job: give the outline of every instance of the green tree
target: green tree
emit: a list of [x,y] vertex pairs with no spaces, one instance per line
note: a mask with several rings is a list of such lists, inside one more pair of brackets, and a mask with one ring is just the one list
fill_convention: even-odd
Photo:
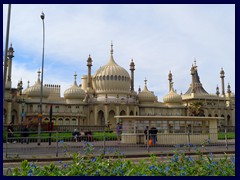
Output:
[[196,101],[198,102],[194,102],[190,103],[190,105],[188,107],[189,116],[204,116],[204,111],[203,106],[204,106],[202,102]]

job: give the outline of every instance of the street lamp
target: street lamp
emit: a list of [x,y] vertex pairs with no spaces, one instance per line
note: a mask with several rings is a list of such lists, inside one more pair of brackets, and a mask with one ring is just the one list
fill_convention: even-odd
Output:
[[41,126],[42,118],[42,103],[43,87],[43,78],[44,62],[44,52],[45,36],[45,31],[44,20],[45,16],[43,12],[42,13],[40,16],[42,20],[43,24],[43,43],[42,58],[42,66],[41,81],[41,88],[40,103],[40,112],[38,116],[38,145],[40,145],[40,140],[41,142],[40,137]]

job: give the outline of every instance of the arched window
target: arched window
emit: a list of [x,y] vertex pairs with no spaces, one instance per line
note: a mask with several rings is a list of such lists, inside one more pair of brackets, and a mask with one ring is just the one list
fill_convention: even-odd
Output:
[[109,80],[109,75],[107,75],[107,80]]
[[114,79],[117,80],[117,76],[116,74]]
[[113,80],[113,75],[111,75],[111,80]]
[[63,124],[63,120],[64,119],[60,118],[58,120],[58,125],[62,125]]
[[103,77],[103,80],[105,80],[105,74]]
[[65,121],[65,125],[70,125],[70,122],[68,118],[66,118]]
[[119,82],[121,80],[121,76],[119,74],[118,78]]
[[76,120],[77,119],[72,119],[72,123],[70,124],[74,125],[77,125]]

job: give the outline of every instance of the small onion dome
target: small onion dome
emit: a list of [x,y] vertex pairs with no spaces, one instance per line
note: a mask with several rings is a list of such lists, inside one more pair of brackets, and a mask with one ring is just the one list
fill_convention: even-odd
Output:
[[85,95],[85,91],[82,88],[77,85],[76,80],[76,76],[77,76],[75,72],[75,79],[74,83],[69,89],[65,90],[64,94],[64,98],[69,99],[79,99],[83,100],[84,99],[86,94]]
[[230,98],[235,98],[235,97],[234,93],[231,92],[231,88],[229,83],[228,83],[226,97],[228,97],[230,96]]
[[146,84],[147,80],[143,80],[145,81],[145,85],[144,89],[140,92],[139,91],[138,98],[140,103],[145,102],[152,102],[150,103],[157,101],[157,99],[155,95],[150,91],[148,89]]
[[[28,97],[41,97],[41,89],[40,74],[42,72],[38,71],[38,79],[34,85],[26,89]],[[42,96],[43,98],[47,98],[50,94],[50,92],[49,88],[48,88],[44,86],[42,88]]]
[[182,102],[182,98],[181,95],[177,94],[173,89],[172,85],[171,84],[171,88],[169,93],[163,97],[164,104],[165,103],[181,103]]

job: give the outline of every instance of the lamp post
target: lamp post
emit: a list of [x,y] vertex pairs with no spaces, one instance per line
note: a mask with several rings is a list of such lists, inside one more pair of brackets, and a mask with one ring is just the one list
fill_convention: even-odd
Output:
[[42,103],[43,87],[43,78],[44,62],[44,52],[45,36],[45,31],[44,20],[45,16],[43,12],[42,13],[40,16],[42,20],[43,24],[43,43],[42,58],[42,66],[41,81],[41,87],[40,102],[40,112],[38,116],[38,145],[40,145],[40,140],[41,142],[40,137],[41,128],[42,116]]
[[[5,102],[4,103],[5,95],[5,87],[6,83],[7,69],[7,54],[8,46],[9,36],[10,24],[11,8],[11,4],[9,4],[8,7],[7,25],[6,30],[6,39],[5,46],[4,61],[4,66],[3,81],[3,112],[4,112],[4,106]],[[4,114],[4,113],[3,114],[3,121],[4,119],[3,123],[6,123],[7,119],[5,119]]]

